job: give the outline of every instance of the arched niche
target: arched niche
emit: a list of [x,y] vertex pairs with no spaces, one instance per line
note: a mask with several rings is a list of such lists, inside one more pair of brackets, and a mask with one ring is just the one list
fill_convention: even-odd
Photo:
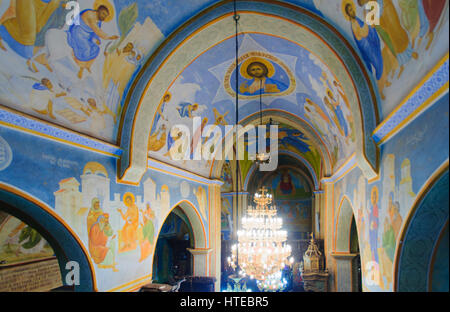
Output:
[[194,204],[187,200],[183,200],[172,207],[163,218],[165,220],[161,223],[161,227],[163,225],[167,218],[174,209],[178,207],[181,209],[186,216],[192,228],[194,239],[194,248],[206,248],[207,242],[205,226],[203,222],[200,214],[196,208]]
[[[189,250],[193,256],[193,274],[199,276],[207,276],[208,268],[207,255],[213,250],[207,247],[207,238],[206,229],[199,212],[196,208],[191,202],[187,200],[183,200],[173,206],[162,219],[164,220],[161,224],[161,228],[158,230],[160,231],[167,218],[173,210],[177,207],[181,209],[186,216],[193,232],[194,248]],[[156,243],[153,248],[153,254],[155,253]],[[157,237],[159,237],[159,231]]]
[[360,290],[361,281],[359,255],[359,242],[353,210],[351,202],[345,195],[342,199],[336,212],[337,216],[333,232],[332,255],[336,263],[335,278],[336,284],[336,291],[341,292],[355,292]]
[[51,208],[19,190],[0,183],[0,199],[1,207],[9,214],[19,219],[33,228],[48,242],[54,251],[59,263],[63,283],[66,285],[66,276],[74,269],[70,265],[66,270],[66,264],[71,261],[75,261],[79,264],[80,281],[80,285],[73,285],[75,291],[88,292],[97,291],[96,285],[95,272],[91,261],[86,250],[81,241],[77,236]]
[[[153,256],[153,261],[152,280],[161,283],[166,283],[177,276],[182,276],[191,275],[192,271],[192,260],[187,248],[193,248],[194,242],[192,228],[189,220],[181,208],[175,207],[168,216],[162,225],[157,241],[155,243],[155,252]],[[164,227],[168,230],[163,233]]]
[[449,204],[449,173],[447,164],[446,168],[434,177],[418,196],[403,227],[397,246],[395,258],[394,277],[394,291],[405,292],[425,292],[431,290],[432,262],[436,246],[445,228],[448,224],[449,212],[448,208]]
[[[240,21],[242,28],[249,32],[260,32],[298,42],[308,42],[312,50],[331,66],[339,81],[343,82],[345,92],[349,97],[350,106],[355,120],[356,148],[356,159],[360,168],[369,180],[377,176],[379,151],[372,138],[372,134],[379,121],[378,101],[379,96],[373,80],[354,46],[336,28],[319,16],[301,7],[278,1],[260,0],[256,1],[238,1],[237,8],[241,17]],[[153,118],[166,91],[170,85],[189,63],[194,61],[200,54],[223,41],[234,36],[233,1],[227,0],[213,5],[185,23],[167,38],[144,65],[131,85],[124,102],[124,112],[119,126],[118,143],[124,152],[119,162],[119,178],[124,181],[137,184],[145,173],[147,160],[147,147]],[[273,27],[273,23],[277,23],[281,27]]]
[[351,253],[351,231],[352,221],[354,218],[352,206],[350,200],[344,196],[340,203],[337,213],[337,217],[335,225],[333,246],[336,253]]

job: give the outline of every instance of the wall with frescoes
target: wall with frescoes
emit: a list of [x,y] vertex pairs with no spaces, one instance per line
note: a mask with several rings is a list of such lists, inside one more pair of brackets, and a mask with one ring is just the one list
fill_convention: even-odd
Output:
[[152,264],[156,241],[163,222],[172,209],[182,202],[187,203],[192,209],[193,214],[199,217],[192,223],[195,231],[202,234],[205,246],[194,246],[204,248],[210,245],[209,238],[210,207],[209,200],[209,180],[197,182],[152,169],[144,176],[140,185],[134,186],[122,184],[116,180],[116,158],[91,152],[4,127],[0,127],[1,148],[3,152],[1,160],[0,181],[2,188],[11,188],[25,193],[28,198],[35,199],[49,207],[52,211],[81,242],[87,253],[94,270],[96,287],[99,291],[116,290],[124,290],[136,285],[136,281],[150,281]]
[[[382,154],[379,179],[369,182],[356,167],[334,184],[333,201],[334,221],[333,238],[334,242],[333,252],[339,252],[340,238],[345,239],[350,226],[343,226],[344,235],[339,232],[338,218],[351,220],[352,214],[356,221],[361,257],[363,290],[368,291],[394,291],[395,273],[402,269],[399,265],[399,243],[406,234],[410,221],[416,210],[416,204],[430,189],[435,174],[448,171],[448,129],[439,125],[448,125],[448,93],[429,108],[382,146]],[[423,216],[424,221],[415,236],[419,241],[415,248],[424,249],[431,248],[438,242],[438,234],[428,241],[425,239],[428,231],[437,226],[437,234],[448,219],[448,212],[438,197],[434,196],[430,199],[435,211]],[[423,263],[411,262],[418,266],[424,266],[427,273],[431,265],[432,254],[427,254],[420,258]],[[348,200],[351,206],[345,216],[338,212],[343,209],[342,202]],[[437,268],[445,272],[445,266],[437,259]],[[411,276],[410,289],[414,289],[416,281]],[[434,280],[438,286],[441,278]],[[445,241],[445,230],[442,238]],[[328,265],[333,266],[332,261]]]
[[[230,239],[238,213],[232,206],[245,195],[230,192],[252,191],[259,176],[250,160],[239,162],[241,185],[234,187],[236,164],[209,159],[192,160],[192,151],[203,145],[201,152],[215,154],[210,145],[217,137],[201,137],[201,131],[208,125],[218,125],[222,130],[235,123],[235,95],[239,97],[239,122],[256,124],[260,101],[265,119],[273,118],[281,127],[278,138],[281,164],[287,155],[301,161],[309,182],[289,185],[289,179],[274,188],[280,197],[278,202],[294,230],[309,231],[312,217],[325,240],[327,260],[332,273],[334,263],[329,254],[342,252],[348,244],[335,232],[350,227],[353,213],[358,231],[363,273],[363,289],[369,291],[390,291],[398,289],[396,272],[401,272],[401,238],[406,237],[413,213],[437,172],[448,165],[448,58],[449,0],[378,0],[379,20],[375,25],[367,25],[368,0],[311,0],[239,1],[238,65],[235,64],[235,43],[231,1],[203,0],[94,0],[75,1],[80,5],[80,15],[73,15],[75,24],[67,23],[69,0],[0,0],[0,196],[13,192],[34,207],[41,207],[33,217],[44,218],[46,213],[60,233],[59,248],[78,246],[78,255],[86,254],[95,290],[133,290],[152,279],[152,261],[158,233],[171,209],[179,204],[186,209],[202,248],[214,247],[219,224],[225,239]],[[439,229],[442,234],[429,275],[448,276],[448,267],[441,266],[449,251],[441,247],[449,230]],[[192,129],[192,137],[180,136],[176,125]],[[224,181],[222,199],[215,193],[218,183],[213,178]],[[442,289],[442,278],[429,278],[433,288]],[[221,205],[221,219],[210,207]],[[172,154],[179,154],[189,159],[173,160]],[[201,274],[211,273],[212,263]]]

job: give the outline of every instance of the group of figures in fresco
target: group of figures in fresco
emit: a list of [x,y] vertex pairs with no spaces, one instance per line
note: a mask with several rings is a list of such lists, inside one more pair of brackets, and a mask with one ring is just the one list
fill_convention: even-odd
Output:
[[[124,8],[119,12],[118,25],[120,35],[107,33],[103,28],[116,17],[114,2],[106,0],[96,0],[89,3],[77,2],[82,7],[78,13],[68,0],[10,0],[8,5],[0,0],[0,54],[2,58],[8,57],[9,61],[4,63],[6,71],[0,70],[0,76],[3,86],[1,91],[4,104],[14,103],[20,109],[45,119],[73,126],[80,130],[111,141],[114,127],[121,112],[120,99],[129,79],[143,60],[143,55],[149,47],[138,47],[132,30],[138,13],[136,4]],[[135,33],[141,31],[148,26],[136,27]],[[83,9],[86,4],[93,6]]]
[[[387,0],[377,1],[380,7],[379,25],[369,25],[356,15],[356,7],[353,0],[343,0],[342,9],[344,17],[351,22],[351,27],[354,38],[366,64],[368,69],[372,71],[378,81],[380,95],[384,99],[383,90],[391,85],[393,79],[400,79],[406,65],[410,60],[420,58],[417,49],[423,44],[429,50],[435,34],[443,24],[439,22],[448,0],[398,0],[399,12],[396,8],[393,0]],[[356,0],[359,6],[364,7],[370,0]]]
[[154,184],[151,180],[144,184],[145,202],[139,196],[137,201],[134,194],[126,191],[122,196],[119,192],[114,194],[114,199],[110,200],[110,181],[105,167],[97,162],[88,162],[84,167],[81,177],[81,193],[79,189],[80,184],[75,177],[67,178],[59,182],[60,189],[55,192],[55,211],[61,215],[87,246],[94,263],[101,269],[111,269],[117,272],[118,257],[122,254],[128,254],[138,262],[143,262],[152,254],[155,240],[155,224],[156,212],[150,205],[162,206],[159,203],[169,201],[168,197],[164,195],[166,191],[161,191],[161,195],[165,200],[153,201],[149,198],[154,190]]
[[395,156],[389,153],[383,163],[383,177],[382,184],[370,186],[367,192],[368,197],[366,201],[367,180],[362,176],[359,177],[354,193],[355,217],[359,235],[359,240],[367,242],[365,249],[361,251],[362,260],[366,265],[362,267],[365,285],[367,287],[376,285],[382,290],[387,290],[392,289],[393,275],[393,266],[398,239],[400,234],[404,219],[402,213],[411,207],[416,196],[412,189],[411,167],[409,159],[405,158],[401,165],[401,173],[400,182],[396,181],[395,170]]
[[[99,268],[111,268],[116,272],[116,252],[122,253],[134,250],[140,247],[140,257],[139,262],[143,261],[152,253],[155,231],[153,221],[155,217],[154,213],[148,203],[145,211],[140,211],[135,203],[134,196],[131,192],[124,195],[125,212],[119,208],[117,210],[120,214],[124,222],[123,227],[116,233],[109,222],[109,214],[103,212],[100,206],[100,201],[97,197],[92,199],[92,205],[89,211],[86,222],[89,241],[89,251],[92,258]],[[117,243],[116,236],[118,240],[118,250]]]
[[[124,261],[131,261],[135,263],[142,263],[152,257],[154,250],[158,226],[157,222],[167,216],[171,212],[170,199],[170,187],[166,184],[162,184],[158,193],[155,181],[148,177],[142,182],[143,190],[143,195],[136,195],[131,191],[114,193],[112,200],[110,195],[111,185],[106,168],[98,162],[92,161],[85,165],[81,177],[81,183],[74,177],[64,179],[59,182],[59,189],[55,193],[55,210],[68,224],[82,240],[88,248],[90,256],[99,269],[111,269],[115,272],[119,270],[118,266],[123,265]],[[207,219],[207,211],[208,201],[206,189],[202,186],[192,187],[187,181],[182,181],[178,186],[182,198],[186,199],[191,196],[197,200],[198,211],[202,218]]]

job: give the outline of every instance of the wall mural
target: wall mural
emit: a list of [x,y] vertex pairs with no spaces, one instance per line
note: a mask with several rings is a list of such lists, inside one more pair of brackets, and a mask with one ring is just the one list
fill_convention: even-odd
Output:
[[[355,148],[355,138],[353,117],[350,111],[350,105],[341,85],[336,79],[334,75],[322,61],[305,49],[283,39],[257,34],[240,35],[239,68],[240,119],[258,111],[260,93],[263,98],[263,109],[275,109],[294,112],[316,129],[328,148],[335,166],[349,157]],[[234,112],[235,76],[233,49],[234,40],[229,39],[201,55],[181,73],[162,99],[153,123],[149,145],[149,155],[154,158],[189,167],[197,172],[207,175],[212,161],[174,160],[172,155],[185,151],[188,146],[193,150],[199,142],[209,144],[217,137],[198,138],[201,131],[207,124],[218,125],[224,130],[224,125],[233,125],[235,121],[232,112]],[[191,132],[193,137],[181,136],[178,128],[170,129],[175,125],[185,125],[192,130],[194,117],[200,118],[197,126]],[[279,138],[285,146],[290,134],[295,130],[286,127]],[[298,139],[308,140],[303,136]]]
[[68,25],[65,18],[71,10],[66,9],[67,0],[35,1],[12,0],[0,2],[0,52],[2,63],[0,74],[0,97],[1,103],[32,115],[111,142],[114,141],[114,136],[121,113],[121,99],[125,93],[128,83],[152,49],[164,36],[148,15],[150,9],[141,3],[130,1],[87,0],[79,2],[81,12],[78,18],[79,24]]
[[0,267],[15,264],[24,264],[38,260],[47,259],[54,256],[53,250],[46,240],[34,229],[18,219],[10,215],[6,215],[6,217],[0,224]]
[[[115,177],[116,167],[116,160],[110,157],[64,146],[57,143],[5,128],[0,128],[0,135],[9,145],[14,155],[9,167],[1,171],[0,181],[23,190],[49,205],[70,227],[83,243],[94,265],[99,291],[106,291],[151,274],[153,255],[158,233],[163,221],[176,203],[186,200],[194,205],[202,219],[208,238],[208,185],[172,176],[168,179],[167,175],[154,170],[144,176],[141,184],[135,187],[116,183]],[[17,235],[11,238],[16,250],[22,251],[22,247],[18,246],[17,237],[24,234],[33,237],[33,232],[23,234],[17,229]],[[8,233],[15,230],[8,225]],[[2,242],[7,238],[0,235]],[[22,243],[29,242],[24,239]]]
[[[368,10],[366,6],[369,0],[349,0],[335,1],[313,0],[321,13],[335,22],[341,29],[345,30],[356,45],[367,67],[372,73],[377,82],[379,91],[383,102],[383,116],[387,116],[427,73],[448,51],[448,40],[438,40],[448,37],[448,0],[383,0],[377,1],[380,8],[379,25],[370,26],[365,23]],[[340,11],[342,15],[335,13]]]
[[231,165],[229,160],[226,160],[224,163],[221,176],[220,178],[224,183],[221,188],[221,192],[231,192],[233,189],[233,182],[232,175],[233,177],[231,170],[232,170]]
[[288,231],[288,239],[301,239],[309,237],[304,233],[311,232],[312,228],[312,198],[305,198],[307,199],[295,200],[275,200],[275,203],[278,209],[278,216],[282,218],[283,222],[283,226],[286,231]]
[[370,185],[358,168],[354,169],[341,180],[335,183],[334,208],[337,209],[344,195],[351,200],[358,231],[360,246],[365,246],[361,250],[363,281],[364,290],[377,291],[392,291],[393,279],[393,265],[398,238],[418,193],[426,181],[449,156],[441,151],[448,148],[448,131],[437,127],[441,124],[448,124],[448,94],[411,123],[408,127],[385,144],[381,164],[380,179]]
[[284,168],[264,177],[262,182],[258,183],[260,187],[264,186],[270,190],[276,200],[288,200],[309,198],[312,196],[312,192],[311,187],[303,175],[300,174],[296,171],[289,168]]
[[233,232],[233,197],[231,196],[222,196],[221,199],[221,227],[222,239],[225,240],[230,240]]
[[312,207],[312,192],[311,187],[303,175],[294,170],[288,168],[284,168],[263,178],[265,180],[259,185],[263,185],[270,190],[273,194],[278,211],[278,216],[282,218],[285,229],[288,231],[289,239],[304,238],[300,233],[310,232],[312,217],[311,213]]
[[[106,0],[79,0],[80,8],[79,25],[67,25],[66,17],[70,11],[66,6],[69,0],[6,0],[0,2],[0,104],[114,143],[122,110],[122,102],[131,81],[143,64],[163,39],[189,18],[217,1],[211,0],[192,0],[187,7],[182,1]],[[366,0],[327,1],[323,0],[285,0],[290,3],[305,7],[328,19],[347,34],[347,38],[354,43],[378,84],[381,95],[385,99],[382,112],[385,117],[437,62],[448,49],[448,41],[439,39],[448,35],[448,0],[380,0],[380,24],[373,28],[364,23]],[[269,44],[263,49],[241,50],[241,55],[247,54],[248,60],[240,66],[241,83],[238,91],[243,97],[252,98],[262,89],[265,96],[294,96],[302,92],[302,82],[311,90],[311,85],[299,80],[312,69],[307,67],[300,76],[291,60],[273,51],[276,44]],[[352,122],[339,81],[333,81],[332,74],[326,71],[322,74],[311,76],[314,93],[306,106],[304,98],[297,100],[310,110],[305,114],[314,121],[333,153],[338,150],[339,159],[343,156],[340,151],[348,138],[352,136]],[[224,68],[207,67],[218,81],[226,83],[219,98],[210,93],[209,98],[184,100],[187,104],[177,101],[171,104],[181,109],[180,117],[201,113],[202,105],[216,106],[222,95],[235,93],[231,69],[229,61]],[[218,109],[213,114],[205,115],[211,123],[230,123],[229,109]],[[215,82],[205,87],[206,76],[201,76],[197,82],[183,72],[183,83],[194,83],[192,92],[199,87],[219,89]],[[255,75],[266,75],[267,83],[260,87],[254,83]],[[164,133],[164,127],[155,120],[151,134]],[[223,61],[230,48],[214,55]],[[162,147],[154,146],[152,151],[164,149],[166,144],[161,141]],[[338,137],[341,142],[334,144],[334,134]],[[285,56],[293,54],[294,47]],[[173,94],[181,90],[175,87]],[[332,121],[328,130],[328,120]]]

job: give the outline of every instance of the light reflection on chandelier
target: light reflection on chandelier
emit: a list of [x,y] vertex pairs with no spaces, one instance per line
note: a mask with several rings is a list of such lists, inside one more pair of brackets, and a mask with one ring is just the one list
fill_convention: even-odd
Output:
[[277,216],[277,210],[275,205],[271,205],[272,201],[272,195],[267,193],[267,189],[263,187],[254,197],[255,207],[249,206],[247,210],[247,214],[242,220],[242,226],[243,230],[238,230],[238,244],[232,246],[232,255],[227,259],[234,270],[239,265],[241,271],[238,273],[242,276],[248,276],[256,280],[260,290],[277,290],[282,288],[286,284],[281,279],[281,271],[287,263],[287,259],[291,254],[291,247],[286,243],[287,239],[287,232],[282,229],[282,219]]

